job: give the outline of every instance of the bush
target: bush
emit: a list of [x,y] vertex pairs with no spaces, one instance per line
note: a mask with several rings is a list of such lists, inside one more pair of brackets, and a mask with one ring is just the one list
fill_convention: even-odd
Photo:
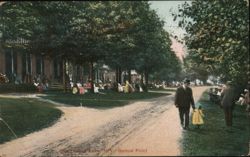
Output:
[[12,84],[9,83],[5,84],[0,84],[0,93],[4,93],[15,92],[33,92],[37,91],[37,87],[32,84]]
[[6,83],[9,82],[8,78],[4,75],[0,73],[0,84]]

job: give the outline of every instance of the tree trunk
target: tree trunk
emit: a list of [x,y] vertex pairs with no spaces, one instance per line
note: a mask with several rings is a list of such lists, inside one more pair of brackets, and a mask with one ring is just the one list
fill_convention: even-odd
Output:
[[131,80],[131,70],[129,68],[128,73],[128,80],[130,84],[132,83]]
[[143,84],[144,84],[144,74],[142,72],[141,77],[140,83]]
[[119,83],[119,67],[116,67],[116,82]]
[[94,93],[94,72],[93,61],[91,61],[90,64],[90,79],[91,87],[90,92],[93,93]]
[[116,67],[116,82],[121,84],[122,83],[121,80],[121,72],[122,74],[121,69],[120,67]]
[[83,64],[80,64],[80,81],[83,86],[84,81],[83,83]]
[[67,86],[66,75],[66,61],[63,57],[63,80],[64,92],[68,91],[67,90]]
[[122,78],[121,80],[122,76],[122,71],[121,67],[118,67],[118,73],[119,79],[118,81],[121,85],[122,82]]
[[148,80],[149,74],[148,76],[148,71],[149,70],[145,69],[145,92],[148,92]]

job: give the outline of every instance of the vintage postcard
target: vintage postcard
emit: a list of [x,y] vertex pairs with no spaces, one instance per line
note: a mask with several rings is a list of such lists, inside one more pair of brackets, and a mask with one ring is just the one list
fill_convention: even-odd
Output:
[[249,60],[249,0],[225,0],[203,1],[195,0],[177,1],[0,1],[0,157],[35,157],[116,156],[250,156],[250,105],[249,90],[250,85]]

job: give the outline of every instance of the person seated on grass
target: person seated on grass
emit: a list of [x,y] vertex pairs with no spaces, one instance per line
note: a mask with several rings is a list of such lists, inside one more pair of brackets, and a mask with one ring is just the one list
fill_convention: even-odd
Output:
[[236,103],[238,105],[245,105],[245,95],[243,94],[242,93]]
[[75,82],[72,88],[72,92],[73,94],[77,94],[79,91],[78,87],[76,83]]
[[129,82],[127,80],[124,88],[124,93],[129,93]]
[[201,128],[199,127],[204,124],[203,118],[204,116],[202,109],[202,108],[200,105],[197,110],[196,108],[193,112],[192,119],[192,124],[197,126],[197,128]]
[[130,81],[126,81],[126,84],[124,90],[125,93],[131,93],[135,91],[133,86],[128,82]]
[[119,83],[118,82],[118,86],[117,89],[118,87],[118,92],[123,92],[123,86]]
[[99,86],[94,83],[94,93],[99,93]]
[[42,83],[38,83],[37,87],[38,91],[38,92],[42,93],[44,89],[43,86],[43,84]]
[[130,84],[129,85],[129,93],[135,92],[135,91],[134,87]]

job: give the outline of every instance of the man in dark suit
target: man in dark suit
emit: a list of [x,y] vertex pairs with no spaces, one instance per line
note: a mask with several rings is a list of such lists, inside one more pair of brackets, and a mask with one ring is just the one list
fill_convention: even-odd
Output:
[[232,83],[233,82],[229,81],[226,83],[226,87],[223,90],[221,94],[221,104],[224,110],[226,125],[230,127],[232,126],[232,121],[233,113],[232,115],[233,110],[237,97],[237,95],[236,95],[234,87],[233,88]]
[[175,104],[176,106],[179,110],[179,114],[182,127],[186,130],[189,126],[189,117],[190,107],[191,105],[194,111],[195,107],[192,91],[193,90],[189,87],[190,83],[190,80],[186,79],[185,78],[183,85],[178,88],[177,89],[175,96]]

